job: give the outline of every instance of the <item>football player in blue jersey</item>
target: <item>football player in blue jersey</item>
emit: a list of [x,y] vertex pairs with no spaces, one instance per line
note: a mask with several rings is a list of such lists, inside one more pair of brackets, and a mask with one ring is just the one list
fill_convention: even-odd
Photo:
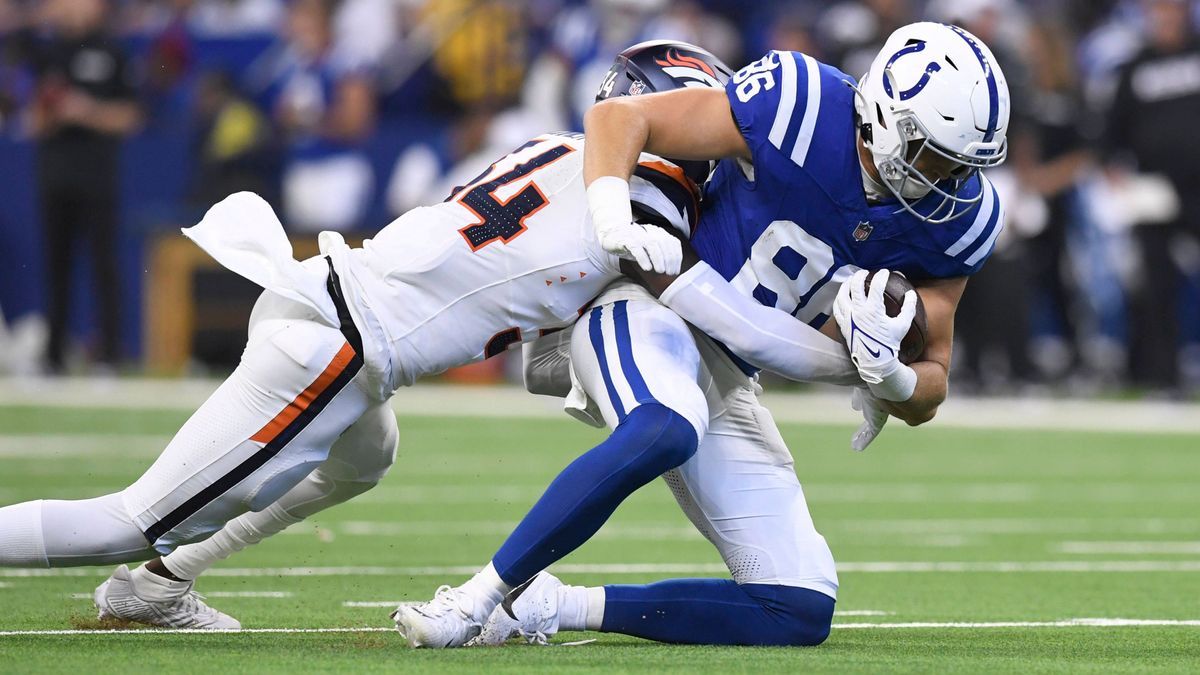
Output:
[[[638,262],[644,282],[660,299],[625,281],[614,284],[552,353],[570,355],[568,408],[613,427],[610,438],[566,467],[483,570],[458,588],[443,587],[431,602],[396,611],[397,626],[413,646],[457,646],[476,636],[491,644],[517,633],[538,641],[560,630],[601,630],[674,643],[813,646],[829,635],[838,581],[828,546],[813,525],[788,451],[766,409],[757,402],[754,365],[787,374],[786,339],[755,341],[757,333],[787,334],[803,345],[816,327],[841,335],[868,391],[855,391],[869,418],[855,445],[869,443],[889,413],[914,425],[930,420],[946,396],[954,312],[967,280],[985,262],[1004,223],[999,201],[981,170],[1004,161],[1009,113],[1008,86],[988,47],[959,27],[920,22],[895,31],[860,82],[801,53],[772,52],[737,73],[723,89],[686,88],[649,95],[606,98],[586,116],[585,172],[590,208],[599,239],[608,251]],[[567,586],[541,570],[587,541],[626,496],[661,473],[695,526],[720,550],[733,579],[675,579],[647,585]],[[706,188],[702,217],[688,245],[669,246],[631,225],[628,179],[641,151],[684,160],[722,160]],[[744,342],[722,345],[691,331],[669,308],[703,319],[705,306],[729,307],[732,289],[795,315],[794,326],[756,323],[756,317],[723,312],[707,321],[743,321]],[[900,362],[900,344],[911,325],[918,297],[910,291],[897,317],[887,315],[882,290],[890,272],[912,279],[928,314],[926,351],[915,363]],[[699,331],[727,335],[738,331],[717,331],[693,319]],[[618,62],[617,80],[635,74]],[[867,270],[882,270],[867,289]],[[622,90],[611,76],[604,87]]]

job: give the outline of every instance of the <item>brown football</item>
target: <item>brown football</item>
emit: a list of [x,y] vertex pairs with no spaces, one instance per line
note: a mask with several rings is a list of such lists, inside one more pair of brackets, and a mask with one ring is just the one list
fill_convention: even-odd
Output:
[[[925,349],[928,329],[926,311],[919,294],[916,311],[911,327],[902,342],[899,360],[906,365],[919,360]],[[898,316],[906,291],[915,289],[912,283],[901,274],[893,271],[890,275],[884,294],[885,307],[889,316]],[[823,331],[842,341],[841,332],[835,327],[835,322],[831,320]],[[876,272],[872,271],[867,278],[868,291]]]

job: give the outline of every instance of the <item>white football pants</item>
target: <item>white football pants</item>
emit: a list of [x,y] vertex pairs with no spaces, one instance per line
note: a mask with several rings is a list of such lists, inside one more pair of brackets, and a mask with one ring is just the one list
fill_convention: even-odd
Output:
[[368,490],[384,476],[394,460],[398,436],[395,418],[386,402],[370,397],[361,386],[361,362],[340,331],[316,321],[311,309],[268,292],[262,295],[252,314],[248,344],[237,369],[187,421],[144,475],[123,491],[91,500],[42,500],[0,508],[0,565],[21,566],[89,565],[140,560],[210,536],[242,513],[262,511],[276,502],[289,505],[295,520]]
[[663,476],[688,518],[719,551],[737,583],[775,584],[806,588],[836,597],[838,582],[830,548],[814,526],[788,450],[769,411],[758,401],[755,381],[737,368],[721,348],[703,335],[696,335],[678,316],[634,285],[618,281],[576,325],[570,340],[571,377],[575,390],[567,399],[577,404],[573,414],[580,415],[584,394],[595,405],[611,429],[633,409],[652,399],[692,421],[700,438],[698,452],[686,463]]

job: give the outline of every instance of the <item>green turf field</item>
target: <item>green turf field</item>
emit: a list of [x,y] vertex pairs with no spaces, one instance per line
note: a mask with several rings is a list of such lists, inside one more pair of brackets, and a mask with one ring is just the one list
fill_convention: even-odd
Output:
[[[461,671],[465,672],[606,671],[1058,672],[1200,671],[1200,436],[1062,432],[892,427],[865,455],[846,450],[850,427],[783,426],[817,523],[838,558],[842,585],[833,635],[823,647],[805,649],[672,648],[619,636],[564,633],[559,641],[598,637],[592,645],[552,648],[520,646],[439,652],[411,652],[388,627],[388,603],[429,598],[437,584],[463,581],[467,567],[482,565],[550,478],[576,453],[601,438],[598,432],[568,420],[401,417],[401,458],[381,487],[222,564],[198,585],[212,604],[238,617],[248,629],[362,629],[343,632],[194,635],[137,632],[35,636],[25,632],[96,628],[89,592],[110,570],[88,568],[39,577],[0,569],[0,672]],[[0,505],[39,497],[84,498],[119,489],[139,474],[186,415],[181,411],[0,407]],[[653,484],[626,503],[598,536],[557,569],[568,584],[633,583],[674,576],[723,575],[720,559],[679,512],[665,485]],[[1139,625],[1106,625],[1094,619],[1129,620]]]

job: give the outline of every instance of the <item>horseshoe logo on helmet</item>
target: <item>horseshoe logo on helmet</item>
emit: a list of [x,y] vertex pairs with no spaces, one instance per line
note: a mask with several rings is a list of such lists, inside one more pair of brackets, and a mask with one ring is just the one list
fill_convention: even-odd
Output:
[[[906,55],[920,52],[924,50],[927,43],[921,40],[898,51],[889,59],[884,68],[883,79],[883,87],[886,94],[890,97],[894,97],[891,72],[892,65],[901,57]],[[941,65],[935,62],[930,62],[919,80],[911,87],[899,92],[899,100],[905,101],[914,97],[928,85],[931,74],[941,70]]]

